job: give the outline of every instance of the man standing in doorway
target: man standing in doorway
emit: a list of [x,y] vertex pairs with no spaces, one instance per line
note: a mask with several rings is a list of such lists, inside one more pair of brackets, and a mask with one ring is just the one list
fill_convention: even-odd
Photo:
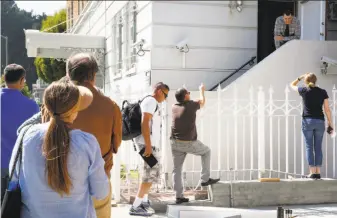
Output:
[[157,110],[157,104],[163,102],[167,97],[170,89],[165,83],[160,82],[155,85],[152,95],[146,97],[141,101],[140,106],[142,115],[141,124],[141,130],[142,134],[134,139],[134,141],[139,151],[145,148],[143,156],[148,157],[152,154],[157,159],[158,163],[151,168],[144,160],[143,165],[141,168],[141,173],[142,183],[140,184],[138,192],[133,204],[129,212],[130,215],[145,216],[150,216],[156,212],[151,208],[148,198],[148,194],[153,183],[158,183],[160,180],[160,150],[159,146],[154,144],[154,137],[152,134],[154,128],[161,128],[159,127],[153,127],[153,118]]
[[297,18],[293,16],[292,12],[290,10],[286,10],[283,14],[283,16],[281,16],[276,19],[274,31],[275,48],[277,49],[289,41],[295,39],[300,39],[301,35],[301,29],[300,22]]
[[202,161],[201,182],[201,186],[208,186],[216,183],[221,179],[214,179],[210,178],[210,167],[211,153],[210,149],[197,139],[197,133],[195,121],[196,121],[196,112],[205,105],[205,87],[202,83],[199,88],[200,92],[200,99],[196,101],[190,100],[190,92],[183,88],[178,89],[175,94],[176,99],[178,103],[172,106],[172,119],[171,142],[171,147],[172,151],[174,168],[173,171],[173,188],[176,193],[176,203],[179,204],[184,203],[189,201],[189,199],[183,196],[182,175],[182,169],[185,158],[188,153],[201,156]]
[[25,69],[21,66],[16,64],[9,64],[4,70],[4,80],[7,88],[2,88],[0,97],[1,99],[1,178],[1,201],[6,189],[6,183],[8,175],[9,163],[11,157],[12,151],[16,141],[17,137],[17,130],[20,125],[29,118],[35,114],[39,112],[39,108],[36,102],[28,98],[21,93],[21,90],[24,88],[26,79],[26,73]]

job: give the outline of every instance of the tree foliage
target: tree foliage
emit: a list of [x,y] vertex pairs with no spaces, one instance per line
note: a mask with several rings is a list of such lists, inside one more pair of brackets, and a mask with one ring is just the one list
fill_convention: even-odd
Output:
[[56,33],[61,33],[66,31],[66,11],[67,10],[63,9],[58,12],[57,12],[52,16],[47,16],[47,18],[42,21],[41,31],[51,32]]
[[[65,69],[66,65],[64,61],[59,61],[53,58],[45,58],[37,57],[34,62],[37,72],[38,77],[42,79],[44,81],[48,83],[58,80],[61,78],[65,75]],[[48,16],[44,21],[43,19],[42,24],[41,31],[57,33],[61,33],[65,31],[66,31],[66,11],[67,10],[63,9],[58,12],[53,15],[54,16]]]
[[[38,15],[34,15],[30,12],[23,10],[19,9],[13,0],[8,0],[4,1],[1,1],[1,35],[8,37],[8,64],[13,63],[20,64],[25,68],[27,73],[26,77],[28,86],[31,88],[32,83],[36,81],[37,77],[35,68],[34,63],[34,58],[28,58],[25,45],[25,40],[24,29],[40,29],[42,20],[46,18],[46,14]],[[5,68],[6,62],[6,40],[3,38],[1,38],[1,74]]]

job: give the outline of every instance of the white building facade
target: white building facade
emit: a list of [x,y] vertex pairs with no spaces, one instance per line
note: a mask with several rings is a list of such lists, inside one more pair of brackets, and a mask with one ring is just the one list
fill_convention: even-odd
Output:
[[[208,102],[198,117],[198,129],[200,138],[212,148],[212,173],[224,180],[228,179],[228,173],[231,169],[250,173],[254,171],[281,173],[288,175],[299,176],[307,173],[299,120],[301,119],[301,99],[294,93],[288,93],[286,86],[294,79],[306,72],[315,72],[320,86],[326,88],[330,96],[334,122],[336,124],[336,94],[334,86],[337,82],[337,68],[332,64],[323,64],[322,56],[337,61],[337,42],[328,40],[337,40],[336,29],[337,12],[336,4],[331,1],[265,1],[265,5],[256,1],[91,1],[85,7],[77,21],[63,38],[73,39],[73,47],[79,51],[90,48],[101,49],[100,56],[102,65],[100,69],[101,81],[99,85],[105,93],[119,103],[124,99],[133,100],[139,99],[151,90],[151,86],[160,81],[167,83],[172,91],[167,103],[162,105],[161,120],[162,128],[156,142],[163,146],[164,182],[168,186],[172,169],[169,140],[170,128],[170,112],[174,90],[184,85],[192,91],[196,91],[201,81],[210,89],[232,73],[238,71],[234,76],[236,80],[217,92],[207,92]],[[264,45],[272,46],[273,26],[276,17],[282,15],[282,8],[291,7],[302,26],[301,39],[288,43],[277,50],[263,59],[259,58]],[[136,168],[139,162],[138,155],[129,144],[125,143],[114,161],[114,195],[118,200],[120,183],[120,163],[126,164],[129,170]],[[326,138],[324,150],[327,157],[326,166],[323,171],[324,176],[336,177],[336,141]],[[200,161],[188,156],[185,162],[186,181],[188,185],[196,185],[197,172],[200,168]],[[61,40],[58,46],[43,45],[46,49],[39,49],[41,56],[54,49],[58,51],[72,44],[63,45]],[[251,179],[256,178],[253,174],[243,174],[237,179]],[[259,63],[251,69],[247,62],[254,60],[256,56]],[[38,46],[32,40],[26,45],[35,51]],[[57,53],[64,58],[71,53],[64,51]],[[268,34],[267,41],[262,41],[264,34]]]

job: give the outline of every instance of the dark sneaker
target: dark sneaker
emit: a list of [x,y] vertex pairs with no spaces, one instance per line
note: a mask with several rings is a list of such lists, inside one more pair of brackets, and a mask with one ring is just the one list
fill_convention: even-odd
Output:
[[310,174],[306,176],[306,178],[315,179],[321,179],[321,175],[319,174]]
[[203,182],[202,181],[201,186],[208,186],[216,183],[220,181],[220,179],[214,179],[210,178],[207,182]]
[[176,198],[176,204],[186,203],[189,202],[189,199],[184,197],[180,198]]
[[153,214],[155,213],[155,211],[151,206],[150,201],[146,201],[148,202],[142,202],[142,204],[141,205],[149,212]]
[[133,206],[130,208],[129,213],[130,215],[141,216],[152,216],[153,214],[144,208],[144,207],[142,204],[136,208],[133,207]]
[[308,178],[315,179],[316,178],[316,174],[310,174],[305,177]]

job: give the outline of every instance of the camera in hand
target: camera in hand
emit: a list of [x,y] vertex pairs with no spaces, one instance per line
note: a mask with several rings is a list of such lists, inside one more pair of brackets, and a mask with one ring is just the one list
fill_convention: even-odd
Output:
[[328,134],[331,134],[333,132],[333,128],[330,126],[328,126],[327,131]]

